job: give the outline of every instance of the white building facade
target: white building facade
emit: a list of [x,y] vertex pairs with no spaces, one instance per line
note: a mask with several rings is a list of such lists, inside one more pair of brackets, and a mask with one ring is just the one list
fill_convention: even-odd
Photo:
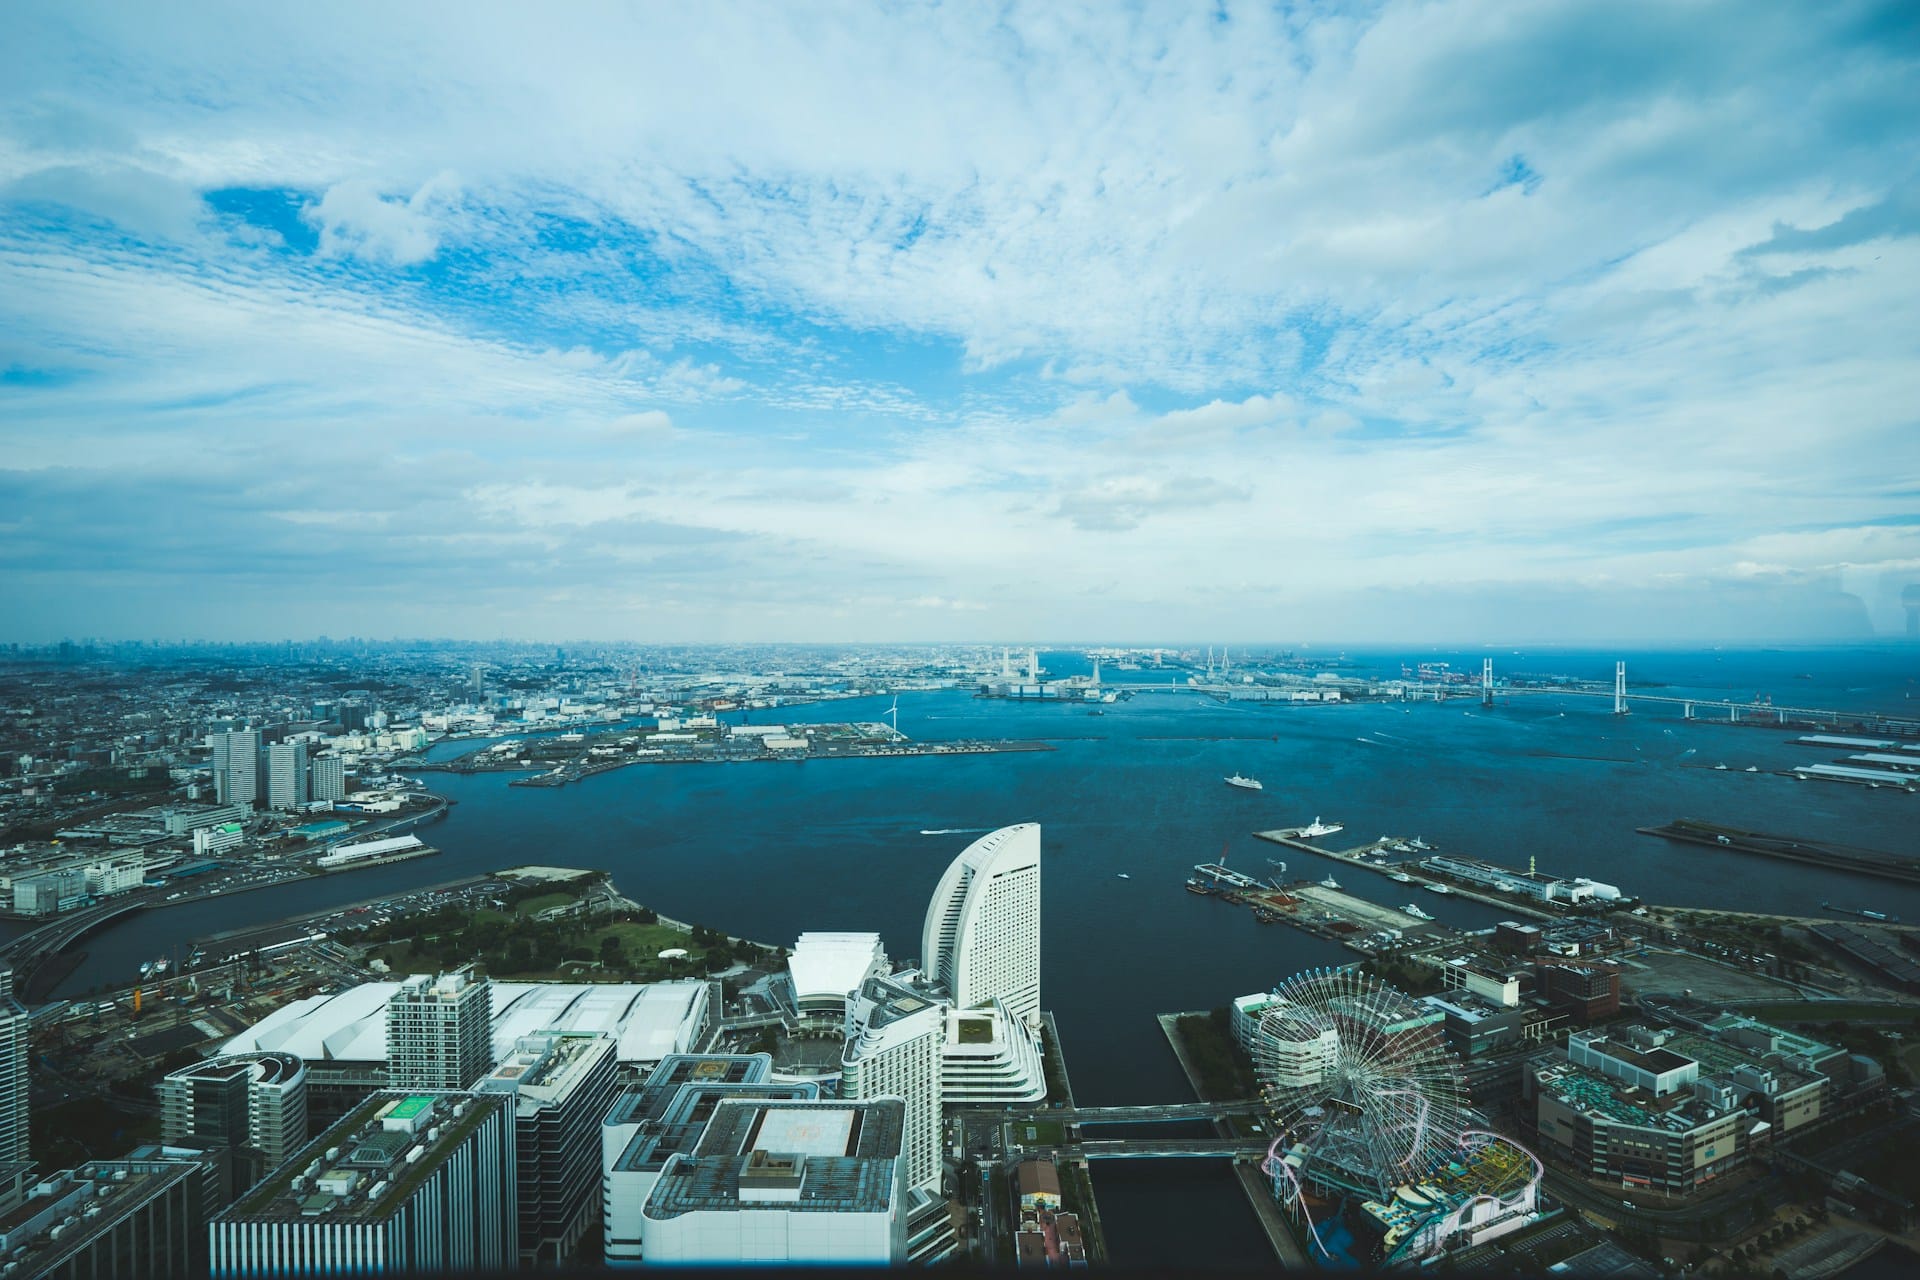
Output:
[[942,1002],[897,979],[877,977],[866,980],[848,1007],[840,1093],[848,1101],[892,1097],[904,1099],[904,1159],[907,1186],[937,1191],[941,1181],[942,1105],[942,1072],[947,1012]]
[[1027,823],[1001,828],[977,839],[951,863],[936,887],[924,925],[922,959],[927,979],[944,987],[956,1008],[971,1009],[1000,998],[1017,1018],[1037,1022],[1040,1010],[1041,836],[1039,824]]

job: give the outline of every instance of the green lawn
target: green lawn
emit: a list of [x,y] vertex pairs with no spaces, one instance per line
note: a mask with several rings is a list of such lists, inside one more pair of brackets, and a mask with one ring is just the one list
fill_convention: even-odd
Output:
[[579,900],[579,894],[565,891],[555,891],[527,899],[515,905],[514,910],[519,916],[529,918],[537,916],[540,912]]

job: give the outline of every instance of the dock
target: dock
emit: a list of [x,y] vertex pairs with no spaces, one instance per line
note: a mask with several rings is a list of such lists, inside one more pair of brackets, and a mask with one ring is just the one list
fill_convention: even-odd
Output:
[[1911,884],[1920,882],[1920,859],[1814,839],[1764,833],[1683,818],[1662,826],[1635,829],[1641,834],[1741,853],[1785,860]]
[[1428,883],[1445,883],[1451,896],[1470,900],[1537,919],[1552,920],[1560,917],[1516,896],[1508,896],[1486,891],[1484,887],[1464,884],[1452,877],[1430,871],[1417,861],[1398,863],[1387,861],[1383,851],[1391,846],[1406,843],[1402,838],[1387,836],[1363,845],[1339,851],[1322,848],[1298,838],[1298,828],[1252,833],[1257,838],[1390,877],[1396,874],[1415,875],[1415,881],[1402,887],[1412,890],[1423,889]]

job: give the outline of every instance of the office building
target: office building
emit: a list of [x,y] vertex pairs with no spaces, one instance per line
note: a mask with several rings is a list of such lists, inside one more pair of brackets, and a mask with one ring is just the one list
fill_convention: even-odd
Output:
[[424,1272],[505,1271],[518,1262],[518,1187],[514,1136],[515,1102],[510,1095],[461,1092],[379,1092],[299,1151],[294,1158],[211,1222],[208,1229],[211,1274],[219,1278],[363,1271]]
[[72,865],[14,879],[12,883],[12,904],[14,912],[29,916],[50,915],[79,906],[87,891],[85,871],[82,865]]
[[318,802],[336,802],[345,800],[347,794],[345,764],[344,757],[330,754],[318,756],[310,762],[309,775],[309,788],[311,800]]
[[615,1042],[610,1035],[548,1031],[520,1038],[512,1050],[476,1087],[476,1092],[510,1094],[515,1100],[516,1177],[519,1189],[519,1256],[523,1266],[564,1266],[572,1260],[579,1243],[597,1226],[601,1211],[601,1126],[616,1094]]
[[721,1100],[693,1152],[670,1159],[648,1197],[642,1215],[642,1249],[649,1265],[887,1265],[907,1262],[905,1105],[898,1097],[839,1102]]
[[29,1157],[29,1015],[14,994],[12,967],[0,964],[0,1212],[6,1211],[20,1196],[25,1177],[32,1166]]
[[278,1167],[308,1140],[306,1069],[299,1058],[285,1053],[257,1053],[216,1057],[164,1076],[157,1089],[162,1107],[162,1141],[171,1146],[209,1150],[249,1147],[259,1151],[262,1173]]
[[491,982],[465,969],[436,977],[415,974],[402,983],[387,1003],[387,1033],[388,1081],[391,1088],[417,1090],[470,1089],[493,1064]]
[[1536,991],[1554,1012],[1564,1014],[1574,1022],[1583,1026],[1614,1017],[1620,1012],[1620,968],[1612,965],[1571,960],[1540,961],[1535,968]]
[[905,1099],[903,1118],[906,1185],[932,1192],[941,1189],[942,1052],[946,1037],[946,1010],[941,1002],[899,978],[873,977],[864,982],[848,1008],[842,1062],[841,1097],[851,1100],[891,1097]]
[[268,749],[269,765],[268,804],[273,810],[294,811],[304,806],[308,797],[308,779],[307,746],[305,742],[277,742]]
[[923,964],[927,979],[943,988],[957,1008],[972,1009],[1000,997],[1016,1017],[1037,1022],[1040,1010],[1041,835],[1038,823],[1007,826],[981,837],[960,854],[941,877],[930,903],[923,932]]
[[822,1019],[838,1027],[844,1019],[849,997],[868,977],[886,975],[891,969],[878,933],[835,932],[802,932],[787,963],[795,1010],[803,1018]]
[[719,1103],[725,1099],[817,1101],[819,1086],[808,1082],[772,1083],[770,1056],[754,1055],[673,1055],[659,1064],[645,1082],[618,1094],[601,1127],[602,1204],[605,1222],[603,1257],[610,1267],[635,1267],[642,1259],[642,1215],[646,1201],[670,1159],[692,1153]]
[[210,735],[209,740],[213,755],[213,772],[218,803],[225,805],[239,805],[251,810],[260,799],[261,734],[258,729],[242,729]]
[[23,1201],[0,1217],[0,1257],[5,1259],[4,1274],[24,1280],[148,1280],[159,1277],[190,1277],[206,1273],[206,1164],[182,1152],[183,1159],[100,1160],[32,1182]]

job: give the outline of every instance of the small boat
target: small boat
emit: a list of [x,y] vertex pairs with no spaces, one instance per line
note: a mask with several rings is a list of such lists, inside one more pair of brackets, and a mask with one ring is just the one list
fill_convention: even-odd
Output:
[[1433,883],[1429,883],[1424,886],[1428,891],[1444,895],[1450,894],[1454,891],[1449,887],[1443,884]]
[[1272,868],[1276,868],[1281,873],[1285,872],[1287,864],[1284,860],[1274,859],[1268,858],[1265,863]]
[[151,972],[153,976],[160,976],[167,972],[170,967],[169,960],[163,957],[153,962]]
[[1757,766],[1748,765],[1744,771],[1750,773],[1757,773],[1758,771]]
[[1130,875],[1127,873],[1117,873],[1117,878],[1124,879],[1131,879]]
[[1263,790],[1263,784],[1255,779],[1237,773],[1224,779],[1225,783],[1230,786],[1242,789],[1257,791]]
[[1400,908],[1402,912],[1416,919],[1429,921],[1435,918],[1415,904],[1409,903]]
[[144,978],[150,976],[153,971],[153,963],[150,961],[141,963],[138,970],[140,977]]
[[1434,847],[1417,836],[1407,841],[1408,846],[1415,851],[1429,851]]
[[1342,888],[1332,874],[1319,882],[1322,887],[1337,890]]
[[1416,883],[1415,878],[1403,872],[1394,874],[1390,877],[1395,881],[1401,883]]
[[1715,764],[1714,769],[1718,771],[1726,771],[1728,767],[1724,762]]
[[1210,896],[1216,892],[1213,888],[1193,878],[1188,878],[1185,886],[1188,892],[1197,894]]

